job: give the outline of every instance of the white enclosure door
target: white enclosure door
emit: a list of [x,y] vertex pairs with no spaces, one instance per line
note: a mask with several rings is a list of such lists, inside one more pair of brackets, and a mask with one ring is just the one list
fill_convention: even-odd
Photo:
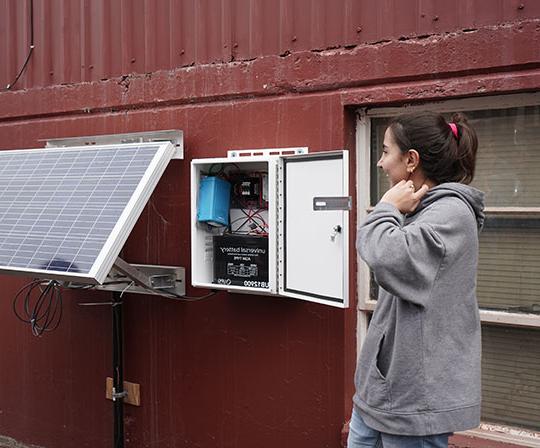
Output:
[[280,203],[279,265],[279,291],[281,295],[344,308],[348,306],[348,224],[350,201],[348,194],[348,151],[333,151],[286,157],[280,159]]

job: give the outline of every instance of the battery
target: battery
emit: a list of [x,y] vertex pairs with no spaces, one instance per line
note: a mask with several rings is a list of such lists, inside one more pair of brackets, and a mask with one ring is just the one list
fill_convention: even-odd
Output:
[[238,235],[225,234],[213,236],[214,266],[214,278],[213,282],[217,284],[261,288],[268,288],[268,238],[260,236]]

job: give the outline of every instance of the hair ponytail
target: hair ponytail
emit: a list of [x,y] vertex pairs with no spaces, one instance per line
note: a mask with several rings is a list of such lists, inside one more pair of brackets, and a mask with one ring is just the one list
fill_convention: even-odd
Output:
[[477,135],[473,128],[469,124],[465,115],[461,113],[456,113],[452,115],[451,121],[457,126],[458,135],[456,139],[457,143],[456,163],[459,167],[459,171],[463,177],[459,181],[468,185],[473,180],[474,176],[476,156],[478,145],[478,140]]
[[458,182],[468,184],[473,180],[478,142],[476,133],[462,113],[453,114],[451,121],[456,127],[451,126],[442,115],[431,112],[420,112],[400,115],[392,120],[389,126],[392,132],[395,141],[402,152],[414,149],[420,154],[420,166],[427,178],[437,183]]

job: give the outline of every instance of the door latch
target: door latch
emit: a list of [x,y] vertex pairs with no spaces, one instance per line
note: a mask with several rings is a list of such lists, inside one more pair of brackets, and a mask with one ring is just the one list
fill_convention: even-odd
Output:
[[342,229],[340,225],[335,225],[332,230],[332,232],[330,236],[330,240],[334,242],[337,235],[337,234],[341,233]]

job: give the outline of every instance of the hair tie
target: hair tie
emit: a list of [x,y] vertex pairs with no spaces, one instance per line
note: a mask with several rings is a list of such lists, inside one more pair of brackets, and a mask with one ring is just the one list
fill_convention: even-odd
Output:
[[458,132],[457,125],[454,123],[452,122],[448,123],[448,124],[455,138],[458,139]]

